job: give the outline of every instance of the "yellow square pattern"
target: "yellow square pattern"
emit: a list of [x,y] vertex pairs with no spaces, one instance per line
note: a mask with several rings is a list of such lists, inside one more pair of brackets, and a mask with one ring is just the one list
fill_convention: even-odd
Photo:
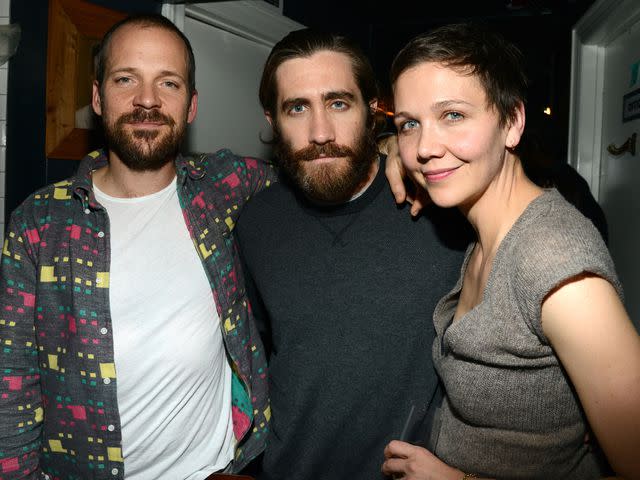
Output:
[[96,278],[96,282],[97,288],[109,288],[109,272],[97,272]]
[[52,266],[43,266],[41,267],[40,276],[40,281],[44,283],[49,282],[53,282],[57,281],[57,277],[54,274],[54,267]]
[[49,446],[52,452],[63,453],[67,453],[67,450],[62,446],[62,442],[59,440],[51,440],[50,438],[49,442]]
[[123,460],[121,452],[121,448],[115,447],[107,447],[107,452],[109,461],[119,462],[123,462]]
[[100,363],[100,374],[102,378],[116,378],[115,366],[114,363]]
[[58,363],[58,357],[57,355],[49,354],[48,357],[49,368],[53,370],[59,370]]

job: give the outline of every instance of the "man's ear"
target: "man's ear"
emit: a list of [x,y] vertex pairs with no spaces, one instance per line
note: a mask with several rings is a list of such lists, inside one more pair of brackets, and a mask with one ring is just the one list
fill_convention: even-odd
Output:
[[187,121],[190,124],[195,118],[197,113],[198,101],[198,94],[197,90],[194,90],[189,105]]
[[92,85],[92,107],[97,116],[102,116],[102,109],[100,93],[100,87],[97,81],[95,79]]
[[378,99],[374,99],[369,102],[369,106],[371,114],[375,114],[377,110],[378,103]]
[[273,119],[271,114],[269,111],[265,110],[264,113],[266,119],[270,126],[273,128]]

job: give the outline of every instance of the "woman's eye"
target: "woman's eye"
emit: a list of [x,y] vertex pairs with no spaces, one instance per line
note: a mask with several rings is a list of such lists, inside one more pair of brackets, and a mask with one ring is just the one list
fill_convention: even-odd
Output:
[[413,120],[407,120],[409,121],[403,122],[400,126],[400,130],[403,131],[409,131],[416,128],[419,125],[417,121]]
[[461,113],[457,112],[453,111],[455,112],[448,112],[445,114],[445,118],[452,121],[458,121],[464,118],[464,117]]

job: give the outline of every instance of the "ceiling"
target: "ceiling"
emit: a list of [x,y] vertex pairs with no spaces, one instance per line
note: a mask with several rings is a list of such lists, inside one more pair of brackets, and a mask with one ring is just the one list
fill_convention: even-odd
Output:
[[438,1],[422,0],[406,0],[394,6],[372,7],[373,2],[328,0],[319,1],[299,0],[283,0],[283,10],[285,15],[307,25],[314,26],[330,23],[345,24],[351,22],[374,24],[386,24],[390,22],[405,25],[429,25],[447,23],[469,18],[484,19],[495,19],[502,18],[513,19],[517,17],[561,16],[572,22],[583,13],[594,0],[442,0]]

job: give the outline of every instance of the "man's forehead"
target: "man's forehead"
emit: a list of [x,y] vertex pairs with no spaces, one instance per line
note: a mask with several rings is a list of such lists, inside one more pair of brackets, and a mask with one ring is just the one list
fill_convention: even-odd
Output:
[[[166,51],[174,48],[179,50],[184,53],[186,59],[187,50],[181,38],[175,33],[167,29],[156,25],[142,24],[127,24],[115,31],[109,43],[107,52],[109,56],[116,56],[119,54],[123,54],[139,52],[151,54],[158,51]],[[152,46],[157,48],[148,48]]]
[[349,92],[355,97],[360,97],[360,92],[355,77],[351,60],[345,53],[323,50],[308,56],[289,59],[281,64],[276,71],[276,78],[278,89],[278,97],[280,101],[287,97],[304,97],[309,95],[324,96],[332,92]]

